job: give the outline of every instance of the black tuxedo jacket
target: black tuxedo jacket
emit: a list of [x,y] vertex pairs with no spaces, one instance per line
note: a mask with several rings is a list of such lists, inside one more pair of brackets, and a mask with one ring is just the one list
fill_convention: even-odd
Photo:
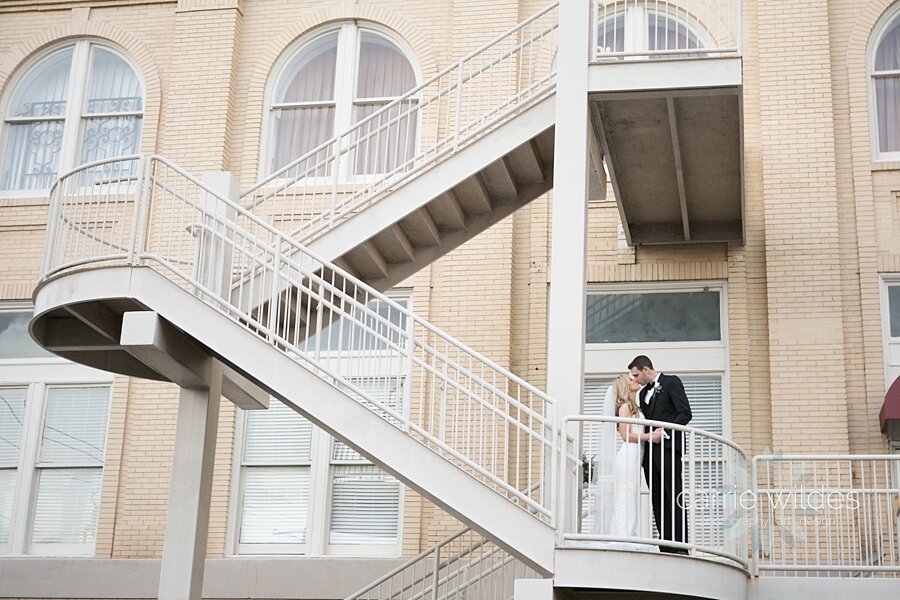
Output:
[[[682,381],[677,376],[660,374],[658,381],[662,389],[651,398],[649,404],[646,401],[652,390],[652,385],[642,388],[639,395],[641,409],[645,419],[668,422],[681,425],[686,425],[692,420],[692,414]],[[674,432],[676,436],[669,431],[670,439],[664,439],[662,443],[667,448],[671,448],[674,442],[676,451],[683,450],[681,432]]]

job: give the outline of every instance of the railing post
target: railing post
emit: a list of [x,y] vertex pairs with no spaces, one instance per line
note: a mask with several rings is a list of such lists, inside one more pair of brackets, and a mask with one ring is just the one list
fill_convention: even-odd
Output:
[[759,576],[758,554],[761,547],[762,533],[761,529],[762,525],[760,500],[758,488],[757,469],[757,457],[751,458],[751,481],[748,488],[752,490],[752,496],[754,510],[753,518],[751,518],[752,527],[748,527],[751,536],[750,545],[750,573],[754,578]]
[[432,576],[432,589],[431,598],[434,600],[438,600],[439,573],[440,571],[440,554],[441,546],[439,545],[435,547],[434,558],[434,564]]
[[151,163],[152,157],[140,157],[138,161],[138,168],[137,183],[135,192],[134,211],[127,260],[128,265],[136,265],[139,249],[143,244],[144,233],[150,202],[149,184],[151,176]]
[[60,190],[65,185],[67,180],[60,179],[51,191],[50,198],[50,206],[48,218],[48,224],[42,273],[41,274],[41,281],[45,280],[49,272],[52,267],[54,254],[57,250],[57,242],[56,237],[58,229],[58,224],[60,217],[62,197]]
[[[234,251],[234,223],[236,219],[236,211],[234,206],[224,202],[221,198],[229,199],[236,204],[239,196],[239,183],[231,172],[209,172],[203,174],[202,181],[218,195],[206,194],[196,252],[196,267],[194,276],[199,284],[225,300],[229,299],[231,286]],[[198,289],[198,295],[203,292]]]
[[461,114],[462,106],[463,84],[464,62],[460,60],[457,67],[458,71],[457,80],[457,89],[455,113],[454,124],[454,142],[453,146],[454,150],[458,150],[461,126]]
[[277,332],[277,316],[279,307],[280,287],[280,279],[282,255],[282,247],[284,242],[282,236],[278,235],[275,239],[272,261],[273,261],[271,294],[269,300],[269,306],[267,318],[267,328],[269,332],[269,339],[274,345]]
[[[693,533],[693,536],[689,535],[684,537],[683,541],[692,545],[690,552],[693,552],[693,548],[697,545],[689,540],[688,538],[696,536],[697,529],[695,516],[696,492],[696,478],[695,474],[696,468],[696,457],[695,448],[696,440],[694,431],[689,431],[689,450],[688,454],[690,467],[689,478],[689,501],[688,520],[687,524],[682,524],[683,529]],[[683,512],[684,495],[682,490],[681,498],[676,497],[674,500],[677,504],[679,501]]]

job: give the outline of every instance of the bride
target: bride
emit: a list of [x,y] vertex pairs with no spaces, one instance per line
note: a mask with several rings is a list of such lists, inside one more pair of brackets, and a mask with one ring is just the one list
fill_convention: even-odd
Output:
[[[613,469],[614,478],[612,504],[612,513],[609,526],[609,535],[616,537],[638,537],[641,479],[641,461],[644,442],[658,442],[663,432],[658,429],[651,433],[644,433],[644,426],[636,424],[619,423],[616,428],[623,442],[615,457]],[[637,402],[637,393],[641,385],[632,375],[622,375],[616,379],[611,387],[616,416],[630,418],[643,418]],[[656,551],[656,546],[643,544],[615,542],[608,546],[614,549],[649,551]]]

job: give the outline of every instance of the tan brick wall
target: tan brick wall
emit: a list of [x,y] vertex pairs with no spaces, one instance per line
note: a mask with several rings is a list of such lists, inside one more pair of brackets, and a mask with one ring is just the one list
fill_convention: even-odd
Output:
[[[745,244],[620,249],[617,240],[618,212],[613,201],[592,203],[589,211],[589,282],[654,282],[716,279],[727,281],[732,431],[737,441],[754,453],[770,448],[792,451],[884,451],[876,420],[884,389],[878,273],[900,272],[899,201],[900,164],[873,164],[870,153],[865,55],[869,32],[891,0],[806,0],[792,4],[746,0],[744,6]],[[50,43],[72,35],[96,35],[121,45],[133,58],[148,85],[142,151],[163,153],[199,176],[203,170],[233,169],[246,189],[257,177],[267,77],[279,57],[306,32],[324,23],[356,17],[396,31],[411,48],[426,78],[544,5],[543,1],[504,2],[400,0],[241,0],[122,1],[118,2],[46,2],[38,14],[28,2],[0,3],[0,94],[29,57]],[[407,281],[416,311],[479,351],[541,387],[545,382],[547,289],[551,198],[545,196]],[[171,386],[117,377],[114,387],[97,552],[102,557],[156,557],[161,552],[178,392]],[[0,199],[0,298],[26,299],[38,277],[47,211],[46,199]],[[225,553],[235,411],[225,403],[220,419],[208,552],[213,557]],[[403,553],[411,555],[459,527],[458,522],[410,491],[404,500]],[[806,371],[818,380],[814,392],[797,385]]]

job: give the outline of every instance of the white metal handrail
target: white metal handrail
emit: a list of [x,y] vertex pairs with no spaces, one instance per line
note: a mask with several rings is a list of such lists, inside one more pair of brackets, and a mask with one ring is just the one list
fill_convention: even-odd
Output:
[[138,175],[137,183],[93,186],[90,171],[104,166],[98,162],[70,171],[54,185],[42,281],[65,270],[111,264],[150,266],[268,342],[298,364],[311,371],[539,519],[552,522],[548,495],[539,487],[554,448],[554,404],[543,392],[461,343],[407,309],[333,265],[161,157],[114,159]]
[[[562,432],[574,438],[575,455],[584,459],[573,461],[570,453],[560,457],[556,471],[559,519],[558,542],[561,546],[608,548],[632,548],[657,547],[661,550],[685,550],[693,555],[723,558],[749,570],[748,549],[753,523],[741,513],[738,500],[749,489],[749,463],[741,446],[719,435],[687,426],[652,420],[605,416],[576,415],[562,418]],[[655,494],[663,499],[658,522],[649,517],[649,508],[642,511],[638,502],[620,509],[620,514],[640,525],[634,535],[626,535],[605,522],[602,515],[612,513],[616,507],[605,504],[613,500],[615,483],[625,475],[612,469],[617,456],[610,456],[614,451],[619,424],[638,425],[645,431],[662,428],[668,439],[665,444],[683,444],[682,452],[655,453],[661,444],[644,443],[635,445],[641,453],[646,453],[649,469],[658,468],[659,478],[647,480],[642,472],[637,475],[644,486],[641,502],[651,503]],[[636,459],[628,468],[641,469],[640,461]],[[608,472],[595,466],[604,464],[610,465]],[[659,530],[670,534],[660,535]]]
[[448,600],[458,598],[481,598],[493,600],[512,600],[515,579],[538,578],[535,571],[486,538],[467,527],[451,535],[349,596],[344,600]]
[[242,204],[306,243],[316,235],[372,203],[404,181],[419,175],[448,155],[473,141],[552,92],[555,87],[554,57],[557,45],[558,1],[550,5],[449,66],[428,80],[272,174],[241,194]]
[[632,60],[666,58],[740,55],[742,42],[742,0],[593,0],[592,62],[628,59]]
[[858,577],[900,577],[900,455],[784,455],[776,454],[753,457],[754,494],[752,498],[757,531],[753,555],[755,573],[768,576],[788,575]]

